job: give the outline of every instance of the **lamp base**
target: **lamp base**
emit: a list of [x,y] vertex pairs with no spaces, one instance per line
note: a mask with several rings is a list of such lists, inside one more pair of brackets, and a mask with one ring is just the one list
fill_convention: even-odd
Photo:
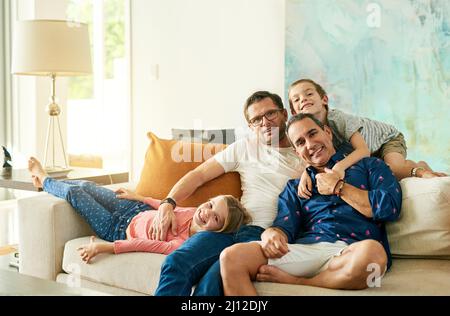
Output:
[[[47,173],[51,175],[57,173],[66,172],[66,175],[70,170],[68,167],[67,161],[61,129],[59,118],[60,111],[58,104],[52,103],[48,106],[49,110],[49,116],[45,148],[45,152],[44,163]],[[64,167],[56,166],[56,155],[61,153],[64,160]],[[59,139],[60,143],[60,147],[58,150],[55,140],[55,138]],[[51,162],[47,161],[49,150],[51,155]],[[58,129],[55,132],[55,127]],[[63,173],[62,176],[66,176]],[[54,99],[54,96],[51,97]],[[62,150],[62,153],[59,151]]]
[[59,167],[45,167],[45,170],[48,175],[53,178],[62,178],[67,177],[68,173],[72,171],[74,169]]

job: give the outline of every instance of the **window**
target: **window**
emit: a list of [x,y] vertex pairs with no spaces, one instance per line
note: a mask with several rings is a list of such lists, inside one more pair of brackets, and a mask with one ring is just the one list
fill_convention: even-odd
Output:
[[91,52],[93,67],[93,76],[71,77],[69,80],[67,110],[67,151],[70,157],[82,155],[96,156],[96,160],[101,159],[103,168],[110,169],[128,169],[129,165],[130,139],[129,116],[130,112],[129,89],[128,20],[129,0],[70,0],[67,11],[67,19],[88,23],[92,48]]

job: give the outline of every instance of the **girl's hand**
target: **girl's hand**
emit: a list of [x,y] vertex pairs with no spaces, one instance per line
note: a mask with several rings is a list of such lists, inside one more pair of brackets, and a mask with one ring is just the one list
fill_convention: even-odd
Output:
[[80,252],[80,255],[83,261],[89,264],[91,259],[92,259],[99,253],[97,247],[97,243],[93,242],[95,241],[95,236],[91,236],[89,244],[80,246],[80,247],[76,249]]
[[303,198],[308,199],[311,197],[312,193],[312,183],[311,179],[306,170],[302,173],[302,174],[298,188],[298,195]]
[[132,191],[128,190],[124,188],[120,188],[116,190],[115,189],[116,197],[120,199],[124,199],[143,202],[144,201],[144,197]]
[[170,228],[172,229],[172,234],[177,237],[177,228],[176,217],[171,204],[167,203],[164,203],[159,206],[157,214],[154,218],[152,224],[149,229],[148,234],[149,239],[153,240],[166,241],[167,237],[167,233]]

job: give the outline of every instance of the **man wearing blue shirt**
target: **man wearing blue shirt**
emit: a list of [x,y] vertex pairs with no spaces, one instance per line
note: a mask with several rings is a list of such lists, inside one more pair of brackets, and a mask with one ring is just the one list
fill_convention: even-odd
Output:
[[299,180],[290,180],[285,189],[279,196],[278,214],[272,227],[265,230],[261,237],[261,242],[254,242],[237,244],[222,252],[220,262],[225,295],[257,295],[251,280],[308,285],[336,289],[363,289],[374,284],[373,276],[377,283],[391,264],[391,257],[384,222],[396,220],[400,214],[401,204],[401,188],[393,173],[382,160],[374,158],[365,158],[346,170],[345,179],[339,181],[339,175],[331,170],[335,163],[343,159],[346,152],[334,149],[332,142],[332,132],[328,126],[324,126],[310,114],[300,114],[291,118],[287,125],[286,132],[297,154],[310,166],[307,170],[313,182],[314,188],[310,199],[300,198],[297,194]]

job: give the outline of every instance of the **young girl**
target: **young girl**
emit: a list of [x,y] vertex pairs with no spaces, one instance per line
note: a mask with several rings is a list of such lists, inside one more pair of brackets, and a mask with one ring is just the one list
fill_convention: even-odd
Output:
[[78,248],[83,261],[89,263],[98,253],[120,253],[136,251],[169,254],[180,246],[187,238],[199,231],[213,231],[227,233],[237,231],[241,225],[249,223],[251,219],[250,215],[237,199],[229,195],[219,195],[202,204],[198,208],[190,207],[177,207],[175,211],[177,226],[177,236],[173,235],[171,231],[168,232],[167,241],[150,240],[148,232],[161,201],[141,196],[125,189],[119,189],[114,192],[88,181],[76,181],[56,180],[48,177],[37,158],[30,157],[28,167],[32,175],[34,185],[53,195],[67,200],[74,208],[88,223],[97,235],[108,242],[95,242],[95,237],[91,236],[91,242]]
[[[328,98],[326,92],[320,85],[309,79],[302,79],[291,84],[288,93],[290,108],[293,115],[300,113],[310,113],[333,130],[333,143],[336,147],[345,142],[349,142],[355,150],[332,168],[344,179],[346,169],[365,157],[373,156],[381,158],[388,164],[395,175],[399,180],[412,176],[427,178],[439,176],[446,176],[446,174],[433,171],[425,161],[416,162],[406,159],[406,144],[403,135],[394,126],[377,121],[348,114],[339,110],[328,108]],[[305,170],[302,175],[299,187],[299,195],[304,198],[309,198],[311,194],[311,180]]]

